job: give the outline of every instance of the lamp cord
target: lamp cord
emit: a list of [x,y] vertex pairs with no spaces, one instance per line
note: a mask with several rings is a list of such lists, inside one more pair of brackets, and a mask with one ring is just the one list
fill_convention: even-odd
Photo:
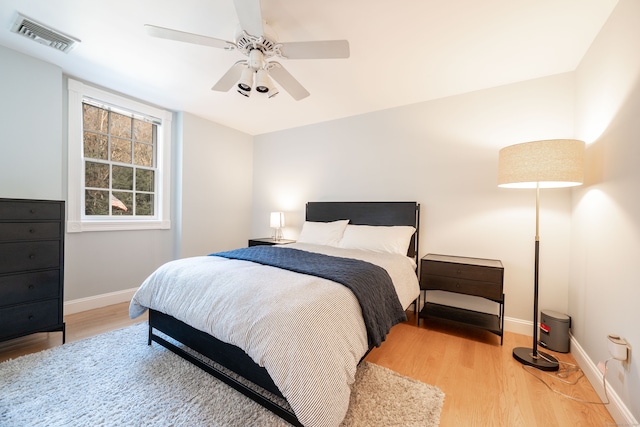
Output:
[[[535,374],[534,372],[540,372],[539,370],[527,365],[522,365],[523,369],[544,384],[550,390],[566,398],[579,402],[587,404],[593,404],[606,405],[610,403],[607,391],[606,382],[607,364],[613,358],[608,358],[604,364],[603,385],[606,402],[588,401],[565,394],[555,389],[541,377]],[[569,385],[575,385],[579,380],[585,376],[581,368],[577,365],[566,362],[558,361],[559,365],[564,365],[566,368],[561,369],[554,375],[547,373],[545,374],[557,379],[562,382]],[[562,379],[574,372],[579,372],[579,376],[573,381],[569,381]],[[541,354],[540,357],[548,361],[550,361]]]

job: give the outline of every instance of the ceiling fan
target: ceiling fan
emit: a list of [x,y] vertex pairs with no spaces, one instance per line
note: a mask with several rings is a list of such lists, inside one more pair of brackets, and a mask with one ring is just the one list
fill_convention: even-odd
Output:
[[309,92],[278,62],[271,59],[275,57],[290,59],[311,59],[348,58],[350,54],[348,40],[334,40],[279,43],[269,33],[268,26],[263,23],[260,0],[234,0],[235,8],[239,19],[240,27],[236,34],[234,42],[147,24],[145,26],[148,34],[155,37],[231,50],[237,50],[249,58],[236,62],[211,89],[215,91],[228,92],[234,85],[240,94],[248,97],[253,89],[270,97],[277,95],[278,89],[272,84],[271,77],[297,101],[309,96]]

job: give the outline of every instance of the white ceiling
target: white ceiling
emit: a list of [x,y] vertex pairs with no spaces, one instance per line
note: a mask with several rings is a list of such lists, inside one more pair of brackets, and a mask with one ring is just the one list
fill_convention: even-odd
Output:
[[[343,39],[350,41],[350,59],[299,60],[279,60],[312,95],[297,102],[284,91],[270,100],[256,93],[247,99],[234,91],[222,93],[209,90],[234,62],[245,58],[241,53],[149,37],[142,26],[146,23],[233,41],[238,22],[232,0],[1,0],[0,5],[0,44],[57,65],[68,75],[177,111],[185,111],[253,135],[385,109],[574,70],[616,5],[617,0],[319,0],[261,0],[264,20],[272,27],[280,42]],[[18,12],[80,40],[78,47],[66,54],[8,31]]]

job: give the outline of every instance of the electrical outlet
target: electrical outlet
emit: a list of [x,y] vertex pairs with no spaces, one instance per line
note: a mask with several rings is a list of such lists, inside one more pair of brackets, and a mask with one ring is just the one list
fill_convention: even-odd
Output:
[[613,358],[622,361],[626,361],[628,358],[628,345],[626,341],[619,336],[611,333],[608,337],[608,346],[609,352]]

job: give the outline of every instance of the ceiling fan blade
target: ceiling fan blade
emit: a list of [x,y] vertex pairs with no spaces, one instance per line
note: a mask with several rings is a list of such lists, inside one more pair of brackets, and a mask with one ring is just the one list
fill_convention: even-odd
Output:
[[263,35],[263,22],[262,18],[260,0],[234,0],[235,7],[239,20],[241,28],[249,34],[256,37],[259,37]]
[[229,69],[211,89],[215,91],[226,92],[230,90],[239,80],[243,69],[247,68],[247,61],[238,61]]
[[206,36],[199,35],[147,24],[144,24],[145,28],[148,34],[152,36],[172,40],[189,43],[225,49],[235,49],[235,44],[231,42]]
[[271,77],[297,101],[309,96],[310,94],[287,70],[279,63],[275,61],[269,62],[268,71]]
[[291,42],[281,43],[280,49],[282,56],[288,59],[315,59],[338,58],[349,58],[350,54],[349,42],[346,40],[328,40],[324,41]]

